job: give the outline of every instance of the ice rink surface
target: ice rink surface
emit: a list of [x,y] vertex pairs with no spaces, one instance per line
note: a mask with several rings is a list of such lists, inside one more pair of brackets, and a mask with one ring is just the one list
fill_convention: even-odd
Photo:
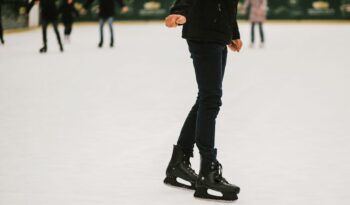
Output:
[[[171,30],[158,23],[143,24],[115,24],[116,48],[108,48],[109,37],[106,31],[106,46],[101,49],[97,49],[98,37],[97,25],[75,26],[71,44],[65,45],[65,52],[60,54],[52,29],[49,30],[49,52],[44,55],[38,53],[41,43],[40,29],[5,36],[6,46],[0,46],[0,205],[137,205],[141,204],[160,205],[179,205],[212,204],[216,203],[193,199],[193,192],[166,187],[162,182],[172,149],[186,115],[195,99],[196,89],[194,73],[185,41],[180,38],[180,29]],[[217,123],[217,137],[218,157],[224,167],[224,176],[231,182],[240,186],[242,190],[236,205],[350,205],[350,91],[350,24],[266,24],[267,46],[263,49],[248,49],[249,35],[249,24],[242,24],[241,34],[246,46],[240,54],[230,52],[225,76],[223,104]],[[198,171],[198,156],[197,151],[192,165]]]

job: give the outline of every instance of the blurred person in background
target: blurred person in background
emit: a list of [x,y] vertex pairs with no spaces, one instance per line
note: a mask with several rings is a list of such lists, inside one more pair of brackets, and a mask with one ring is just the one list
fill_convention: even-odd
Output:
[[[222,86],[226,64],[228,48],[235,52],[239,52],[243,48],[236,17],[237,13],[238,0],[222,0],[218,1],[210,0],[177,0],[171,9],[170,15],[166,18],[165,23],[167,27],[175,27],[179,25],[183,25],[182,37],[187,40],[188,47],[192,58],[198,87],[198,93],[195,103],[189,113],[184,123],[176,145],[174,145],[172,157],[166,170],[166,177],[163,183],[178,187],[182,187],[195,190],[194,196],[198,198],[206,198],[210,199],[232,201],[238,199],[237,195],[240,191],[239,187],[229,183],[222,175],[222,166],[217,159],[217,150],[215,147],[215,135],[216,119],[222,103],[221,99],[222,95]],[[201,157],[200,170],[198,176],[191,167],[190,159],[193,155],[193,150],[196,143]],[[213,190],[221,193],[221,196],[212,195],[208,190]],[[179,182],[179,178],[186,181],[186,184]]]
[[54,29],[56,35],[60,50],[62,52],[64,51],[63,46],[61,40],[60,34],[58,30],[58,13],[59,15],[58,9],[56,6],[55,0],[31,0],[27,7],[28,13],[29,13],[34,4],[39,2],[42,28],[43,42],[43,47],[38,51],[41,53],[46,53],[47,51],[47,28],[50,23],[51,23]]
[[[111,39],[110,40],[110,47],[114,47],[114,39],[113,24],[115,12],[115,1],[119,4],[122,9],[121,8],[121,13],[127,13],[129,9],[126,5],[123,0],[97,0],[99,1],[99,21],[100,37],[100,41],[98,45],[101,48],[103,45],[104,39],[103,28],[106,21],[108,21]],[[95,0],[87,0],[86,5],[85,3],[84,8],[88,8]],[[87,11],[83,11],[84,14]]]
[[4,44],[5,42],[3,37],[3,33],[2,18],[2,10],[1,12],[2,8],[2,1],[4,0],[0,0],[0,40],[1,44]]
[[79,12],[78,11],[74,6],[74,0],[63,0],[63,1],[59,8],[59,12],[61,15],[61,19],[64,26],[64,32],[65,40],[68,42],[70,42],[70,36],[71,34],[74,21],[74,19],[78,17],[79,16]]
[[265,41],[265,37],[263,28],[263,24],[266,19],[267,11],[267,0],[245,0],[243,7],[243,11],[241,12],[245,13],[248,8],[250,8],[250,12],[249,19],[251,23],[251,42],[250,47],[252,48],[254,47],[255,39],[255,26],[257,23],[259,28],[260,40],[261,42],[260,47],[263,48],[264,46]]

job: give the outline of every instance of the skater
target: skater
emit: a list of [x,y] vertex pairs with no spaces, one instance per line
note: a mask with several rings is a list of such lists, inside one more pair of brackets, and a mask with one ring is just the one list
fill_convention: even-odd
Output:
[[[121,12],[123,13],[127,13],[128,12],[128,8],[124,2],[123,0],[99,0],[99,21],[100,37],[100,41],[98,45],[101,48],[103,45],[104,39],[103,28],[106,21],[108,21],[108,25],[109,25],[111,39],[110,40],[110,47],[114,47],[114,41],[113,24],[115,12],[115,1],[117,1],[122,8]],[[87,0],[86,4],[85,4],[84,8],[88,8],[95,0]]]
[[[194,197],[203,198],[232,201],[238,199],[237,195],[240,191],[240,188],[227,182],[222,175],[222,166],[217,159],[217,150],[214,145],[215,137],[215,121],[221,105],[222,85],[225,70],[227,55],[227,46],[233,51],[239,52],[242,48],[242,44],[236,18],[238,0],[223,0],[219,1],[207,0],[176,0],[172,8],[169,16],[164,20],[167,27],[175,27],[178,25],[183,25],[182,37],[187,40],[187,42],[193,63],[199,91],[196,101],[185,121],[176,145],[174,145],[172,156],[166,171],[166,176],[164,183],[169,185],[191,189],[195,190]],[[198,176],[191,167],[190,159],[193,155],[194,143],[198,147],[201,157],[200,170]],[[208,189],[221,192],[222,196],[215,196],[208,193]],[[177,181],[179,178],[188,182],[186,183],[181,183]]]
[[58,10],[55,3],[55,0],[31,0],[31,1],[28,6],[28,13],[37,1],[38,2],[39,2],[42,27],[43,42],[43,46],[40,50],[39,49],[40,53],[46,53],[47,51],[47,28],[49,24],[50,23],[51,23],[54,29],[60,49],[61,53],[62,52],[64,51],[60,36],[58,29]]
[[66,42],[70,42],[70,36],[71,34],[74,21],[74,19],[78,17],[79,16],[79,12],[78,11],[74,6],[74,0],[63,0],[63,1],[59,8],[59,12],[61,15],[61,19],[64,26],[64,34]]
[[5,44],[4,37],[3,38],[3,33],[2,18],[2,10],[1,12],[2,8],[2,0],[0,0],[0,40],[1,44]]
[[251,23],[251,40],[250,47],[252,48],[254,47],[255,39],[255,25],[258,24],[260,37],[261,42],[260,47],[263,48],[265,43],[265,37],[264,35],[263,24],[266,19],[267,9],[267,0],[245,0],[243,8],[244,10],[244,14],[248,7],[250,7],[250,15],[249,19]]

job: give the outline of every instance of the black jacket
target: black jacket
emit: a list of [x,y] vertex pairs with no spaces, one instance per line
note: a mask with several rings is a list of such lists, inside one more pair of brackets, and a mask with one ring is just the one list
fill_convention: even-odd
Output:
[[[122,0],[98,0],[99,2],[99,17],[102,18],[106,18],[111,17],[115,15],[115,2],[118,2],[121,7],[124,7],[125,5],[124,1]],[[86,4],[83,6],[86,8],[90,6],[95,0],[87,0]]]
[[[40,8],[41,18],[44,20],[57,20],[58,18],[58,10],[56,6],[56,0],[40,0]],[[31,0],[31,1],[28,6],[28,12],[29,12],[37,0]]]
[[170,12],[172,14],[179,14],[185,16],[187,20],[186,24],[183,27],[183,38],[191,40],[195,40],[209,42],[215,42],[225,44],[229,44],[233,40],[240,39],[240,35],[236,17],[237,15],[237,10],[238,0],[176,0]]
[[75,18],[79,16],[79,12],[77,10],[74,6],[74,3],[70,4],[68,4],[66,0],[64,0],[64,2],[60,5],[59,9],[59,13],[62,15],[61,18],[63,22],[73,22]]

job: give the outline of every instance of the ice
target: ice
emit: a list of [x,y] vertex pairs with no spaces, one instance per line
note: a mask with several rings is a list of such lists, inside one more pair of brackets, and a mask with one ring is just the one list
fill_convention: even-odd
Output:
[[[98,49],[98,24],[81,24],[74,27],[71,44],[65,45],[65,52],[60,54],[53,31],[49,28],[48,54],[39,54],[38,50],[41,46],[41,33],[40,29],[5,35],[6,45],[0,47],[0,205],[93,205],[119,205],[130,204],[173,205],[177,204],[190,205],[211,203],[193,199],[193,192],[169,188],[162,183],[171,152],[187,113],[195,99],[196,91],[194,72],[185,41],[180,38],[180,29],[168,29],[159,23],[145,23],[127,24],[119,23],[114,25],[116,34],[115,48],[109,48],[109,37],[106,27],[104,48]],[[350,44],[350,24],[266,24],[266,49],[249,49],[249,25],[242,23],[240,29],[246,46],[239,54],[230,52],[225,76],[223,105],[218,120],[216,145],[219,150],[218,156],[224,167],[224,177],[242,188],[238,203],[242,205],[345,205],[350,204],[349,186],[350,182],[350,66],[349,62]],[[198,171],[198,156],[197,151],[192,166]]]

